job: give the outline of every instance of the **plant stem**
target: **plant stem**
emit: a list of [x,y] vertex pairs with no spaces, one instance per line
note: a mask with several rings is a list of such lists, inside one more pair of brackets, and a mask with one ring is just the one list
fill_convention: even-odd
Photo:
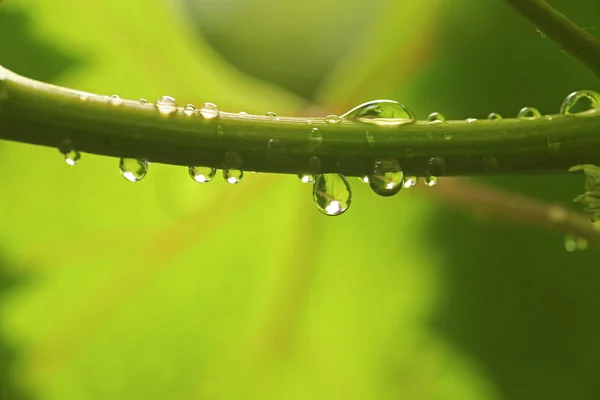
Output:
[[[128,157],[181,166],[197,165],[218,168],[238,168],[250,171],[281,173],[338,173],[351,176],[359,176],[372,173],[374,160],[391,159],[397,160],[408,175],[427,176],[429,159],[437,156],[445,161],[445,175],[471,175],[493,173],[514,173],[544,171],[566,171],[575,164],[600,164],[600,109],[574,115],[551,115],[530,120],[508,119],[494,121],[483,120],[472,123],[458,121],[430,124],[424,121],[398,126],[385,126],[349,121],[332,124],[321,118],[292,118],[222,113],[215,119],[205,119],[198,113],[187,117],[181,108],[169,116],[160,113],[153,104],[127,100],[117,105],[111,97],[88,94],[31,80],[0,68],[0,139],[4,139],[64,149],[71,147],[82,152],[118,157]],[[323,140],[310,139],[310,131],[317,128]]]
[[533,24],[544,34],[555,42],[569,54],[580,62],[593,72],[600,78],[600,41],[592,35],[579,27],[564,15],[556,10],[544,0],[504,0]]

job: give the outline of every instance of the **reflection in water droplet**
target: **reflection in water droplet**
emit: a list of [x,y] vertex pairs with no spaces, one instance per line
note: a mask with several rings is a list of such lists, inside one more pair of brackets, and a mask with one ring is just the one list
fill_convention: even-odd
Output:
[[336,115],[329,115],[324,118],[324,121],[329,124],[336,124],[340,122],[341,120],[341,118]]
[[431,187],[437,185],[438,179],[436,176],[429,175],[424,178],[424,184]]
[[121,99],[118,95],[112,95],[110,99],[110,101],[111,105],[115,106],[119,106],[123,105],[124,101],[125,100]]
[[313,151],[317,149],[321,146],[323,138],[321,133],[319,129],[315,127],[310,130],[308,136],[308,147],[310,151]]
[[200,109],[199,111],[203,118],[209,120],[217,118],[219,115],[219,110],[217,106],[214,103],[206,102]]
[[371,189],[377,194],[385,197],[392,196],[398,193],[402,187],[404,176],[403,171],[395,160],[380,160],[375,163],[373,174],[369,176],[369,184]]
[[582,90],[571,93],[562,103],[560,109],[560,114],[571,115],[576,114],[595,109],[600,107],[600,94],[591,90]]
[[520,119],[527,120],[531,120],[536,119],[542,116],[541,112],[535,108],[531,107],[523,107],[519,112],[517,117]]
[[167,96],[162,96],[156,101],[155,105],[161,115],[167,116],[172,114],[177,111],[177,106],[176,101],[173,97]]
[[586,250],[589,246],[588,240],[582,237],[579,237],[573,234],[566,234],[564,241],[565,249],[569,252],[581,251]]
[[433,157],[429,159],[427,168],[426,170],[428,174],[436,176],[441,176],[446,174],[447,168],[446,163],[444,159],[440,157]]
[[365,175],[366,176],[358,177],[358,178],[361,183],[369,183],[369,177]]
[[227,169],[223,170],[223,178],[230,184],[236,184],[240,182],[242,180],[243,176],[243,171],[235,169]]
[[195,106],[191,104],[187,104],[184,109],[183,111],[185,115],[190,116],[191,116],[194,114],[195,110]]
[[351,203],[352,194],[350,186],[344,176],[337,174],[324,174],[317,175],[313,184],[313,199],[318,209],[324,214],[330,216],[336,216],[341,214],[347,210]]
[[440,113],[436,112],[432,113],[428,116],[428,123],[433,124],[446,122],[446,120],[444,116]]
[[405,178],[403,186],[405,188],[409,188],[413,187],[417,184],[418,178],[415,176],[411,176]]
[[299,174],[298,176],[302,183],[313,183],[315,179],[313,174]]
[[500,114],[491,112],[488,116],[488,120],[494,121],[501,120],[502,118],[502,116]]
[[416,120],[414,113],[407,107],[395,101],[389,100],[375,100],[360,105],[347,112],[340,117],[342,119],[351,120],[380,125],[386,125],[393,126],[414,123]]
[[119,163],[120,171],[124,178],[131,182],[137,182],[143,179],[146,175],[148,171],[148,161],[140,160],[132,158],[121,158]]
[[75,166],[80,160],[81,156],[79,152],[75,150],[70,150],[70,151],[63,153],[65,160],[66,163],[71,166]]
[[190,166],[189,171],[190,177],[195,181],[199,183],[208,183],[213,179],[216,174],[216,169],[214,168],[198,166]]

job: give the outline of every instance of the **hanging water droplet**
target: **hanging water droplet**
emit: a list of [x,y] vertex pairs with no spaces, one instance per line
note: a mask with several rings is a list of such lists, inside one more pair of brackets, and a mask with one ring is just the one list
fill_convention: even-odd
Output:
[[272,112],[267,112],[265,115],[265,116],[273,118],[276,117],[276,113]]
[[110,101],[111,105],[115,106],[119,106],[123,105],[124,101],[125,100],[121,99],[118,95],[113,95],[110,97]]
[[344,176],[337,174],[324,174],[317,175],[313,184],[313,199],[318,209],[324,214],[330,216],[336,216],[341,214],[347,210],[351,203],[352,194],[350,186]]
[[336,124],[340,122],[341,120],[341,118],[336,115],[329,115],[324,118],[324,121],[329,124]]
[[430,187],[437,185],[438,179],[436,176],[430,175],[424,178],[424,184]]
[[369,176],[369,184],[372,190],[377,194],[385,197],[392,196],[398,193],[402,187],[404,176],[403,171],[395,160],[380,160],[375,162],[373,174]]
[[162,96],[156,101],[155,105],[159,112],[163,115],[167,116],[176,112],[177,108],[176,100],[172,97],[168,96]]
[[523,107],[519,112],[517,117],[520,119],[529,120],[537,119],[538,118],[542,116],[542,115],[538,109],[531,107]]
[[191,104],[187,104],[184,108],[183,113],[188,116],[192,116],[194,114],[195,110],[195,106]]
[[560,114],[572,115],[595,109],[600,107],[600,94],[591,90],[582,90],[571,93],[562,103],[560,109]]
[[433,124],[441,123],[446,122],[446,120],[444,116],[440,113],[436,112],[432,113],[428,116],[428,123]]
[[405,188],[409,188],[413,187],[417,184],[418,178],[415,176],[411,176],[405,178],[403,186]]
[[308,136],[308,147],[310,151],[313,151],[317,149],[321,146],[323,138],[321,133],[319,129],[315,127],[310,130]]
[[68,151],[63,153],[63,154],[65,158],[65,162],[69,165],[71,166],[75,166],[80,160],[81,156],[79,152],[75,150],[72,150]]
[[428,174],[436,176],[441,176],[446,174],[447,167],[444,159],[440,157],[433,157],[429,159],[427,168],[426,170]]
[[474,118],[470,118],[466,119],[466,122],[469,123],[477,123],[479,122],[478,119]]
[[361,183],[369,183],[369,178],[366,174],[365,176],[359,177],[358,178]]
[[243,171],[235,169],[226,169],[224,170],[223,171],[223,178],[230,184],[237,184],[242,180],[243,176]]
[[313,174],[299,174],[298,177],[301,181],[303,183],[313,183],[315,179]]
[[203,118],[209,120],[217,118],[219,115],[219,111],[218,107],[214,104],[209,102],[206,102],[200,109],[199,111]]
[[198,166],[189,166],[189,174],[193,180],[199,183],[208,183],[213,179],[216,174],[216,169],[214,168]]
[[342,119],[357,121],[379,125],[386,125],[393,126],[414,123],[416,120],[414,113],[407,107],[395,101],[389,100],[375,100],[360,105],[347,112],[340,117]]
[[132,158],[121,158],[119,165],[121,173],[125,179],[131,182],[137,182],[144,178],[148,171],[148,161],[140,160]]
[[503,117],[499,114],[493,112],[488,115],[488,120],[495,121],[503,119],[501,118]]

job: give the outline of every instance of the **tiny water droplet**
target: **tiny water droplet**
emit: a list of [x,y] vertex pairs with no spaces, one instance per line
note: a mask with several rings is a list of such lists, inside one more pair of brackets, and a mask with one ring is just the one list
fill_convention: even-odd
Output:
[[110,101],[111,105],[115,106],[119,106],[123,105],[124,101],[124,100],[119,97],[119,96],[115,94],[110,97]]
[[492,113],[489,114],[487,118],[488,118],[488,120],[494,121],[501,120],[502,118],[502,116],[500,114],[492,112]]
[[216,128],[216,132],[218,137],[221,139],[223,139],[225,135],[225,131],[223,127],[220,125],[219,124]]
[[310,151],[313,151],[317,149],[321,146],[323,139],[322,135],[319,129],[315,127],[310,130],[308,136],[308,142],[309,146],[308,146]]
[[209,120],[216,119],[219,115],[219,110],[218,108],[214,103],[206,102],[200,109],[199,111],[203,118]]
[[119,165],[121,173],[125,179],[131,182],[137,182],[143,179],[146,175],[148,171],[148,163],[147,161],[131,158],[121,158]]
[[70,151],[63,153],[65,158],[65,162],[69,165],[71,166],[75,166],[80,160],[81,159],[81,155],[78,151],[74,150],[70,150]]
[[144,98],[140,98],[138,101],[141,103],[146,104],[147,102],[148,101]]
[[435,176],[441,176],[446,174],[447,167],[444,159],[440,157],[433,157],[429,159],[427,168],[426,170],[428,174]]
[[560,109],[560,114],[572,115],[595,109],[600,107],[600,94],[591,90],[582,90],[571,93],[562,103]]
[[191,104],[187,104],[184,108],[183,113],[188,116],[192,116],[195,112],[195,106]]
[[265,116],[273,118],[276,117],[276,113],[272,112],[267,112],[265,115]]
[[407,107],[393,100],[375,100],[360,105],[345,113],[339,118],[343,119],[379,125],[383,125],[394,126],[413,123],[417,120],[414,113]]
[[320,169],[321,167],[321,161],[319,157],[315,156],[311,156],[309,159],[309,164],[312,169],[315,170],[315,171]]
[[237,184],[242,180],[243,176],[243,171],[235,169],[226,169],[224,170],[223,171],[223,178],[230,184]]
[[89,100],[90,96],[90,95],[86,93],[82,93],[81,95],[80,93],[79,100],[83,102],[87,102]]
[[470,118],[466,119],[466,122],[469,123],[477,123],[479,122],[478,119],[474,118]]
[[299,174],[298,177],[301,181],[303,183],[313,183],[315,179],[313,174]]
[[431,187],[437,185],[438,179],[436,176],[431,175],[424,177],[424,181],[425,185]]
[[[389,162],[379,161],[375,163],[374,174],[369,176],[369,184],[371,189],[377,194],[385,197],[392,196],[398,193],[403,186],[404,177],[404,173],[395,161]],[[385,171],[389,168],[393,168],[393,171]]]
[[316,176],[313,186],[313,199],[319,211],[328,216],[335,216],[340,215],[348,209],[351,203],[352,194],[350,186],[344,176],[337,174],[322,174]]
[[435,112],[433,113],[431,113],[428,117],[428,123],[433,124],[441,123],[446,122],[446,120],[442,113]]
[[405,188],[409,188],[413,187],[417,184],[418,180],[419,179],[415,176],[411,176],[405,178],[403,186]]
[[453,138],[453,134],[450,132],[444,132],[444,139],[447,140],[451,140]]
[[213,179],[216,174],[216,169],[214,168],[198,166],[190,166],[189,171],[190,177],[195,181],[199,183],[208,183]]
[[176,101],[173,97],[169,96],[162,96],[156,101],[155,105],[158,110],[162,115],[167,116],[172,114],[177,111],[177,106]]
[[239,114],[240,115],[247,116],[248,114],[248,113],[244,111],[240,111]]
[[498,158],[490,156],[485,156],[487,157],[483,157],[484,163],[484,167],[486,171],[494,171],[498,170],[499,166]]
[[339,116],[335,115],[329,115],[324,118],[324,121],[329,124],[336,124],[340,122],[341,122],[341,118]]
[[369,131],[366,131],[365,133],[365,137],[369,145],[373,145],[375,141],[374,135]]
[[369,183],[369,177],[365,175],[366,176],[358,177],[358,178],[361,183]]
[[519,112],[517,117],[520,119],[525,120],[531,120],[536,119],[542,116],[541,112],[535,108],[531,107],[523,107]]

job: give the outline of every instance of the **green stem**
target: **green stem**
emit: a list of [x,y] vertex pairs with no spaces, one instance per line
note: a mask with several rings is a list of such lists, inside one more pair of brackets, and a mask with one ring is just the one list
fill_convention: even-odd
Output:
[[544,34],[555,42],[569,54],[580,62],[593,72],[600,78],[600,40],[579,27],[565,16],[552,7],[544,0],[503,0],[520,13],[540,30]]
[[[319,173],[334,172],[352,176],[371,174],[375,160],[390,159],[397,160],[407,174],[426,176],[430,159],[437,156],[445,161],[447,175],[471,175],[502,172],[517,173],[548,171],[564,171],[576,164],[600,164],[600,109],[576,115],[550,115],[531,120],[509,119],[493,121],[483,120],[472,123],[457,120],[433,125],[423,121],[399,126],[384,126],[348,121],[333,124],[327,123],[321,118],[313,118],[309,125],[306,118],[273,117],[224,113],[212,120],[207,120],[197,113],[190,117],[181,111],[165,117],[153,105],[127,100],[120,105],[113,105],[109,97],[88,94],[27,79],[0,67],[0,139],[4,139],[58,148],[72,146],[78,151],[108,156],[146,159],[155,162],[185,166],[196,165],[220,168],[239,168],[250,171],[282,173]],[[322,136],[322,142],[310,139],[310,131],[316,127]]]

